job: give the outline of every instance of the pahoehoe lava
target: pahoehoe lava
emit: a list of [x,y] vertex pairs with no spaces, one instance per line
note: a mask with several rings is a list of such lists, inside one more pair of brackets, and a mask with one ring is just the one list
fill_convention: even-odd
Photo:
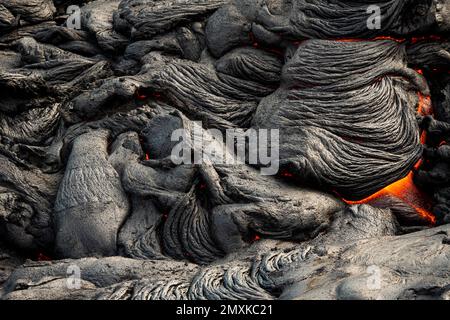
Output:
[[[450,42],[450,0],[348,0],[180,0],[0,0],[0,299],[206,300],[327,299],[450,299],[450,165]],[[263,161],[216,162],[212,156],[199,163],[176,163],[172,156],[179,143],[172,134],[183,132],[195,154],[204,154],[213,147],[229,156],[252,133],[278,131],[280,141],[268,140],[268,150],[279,150],[278,157],[271,159],[279,170],[274,176],[261,174],[268,164]],[[372,289],[367,286],[373,265],[384,276],[380,288]],[[80,288],[67,288],[68,269],[80,268]],[[230,146],[215,136],[232,131],[239,134]],[[200,125],[204,144],[193,143]],[[242,152],[247,156],[256,149],[246,143]],[[405,197],[389,193],[394,184]],[[378,10],[380,27],[371,28]]]

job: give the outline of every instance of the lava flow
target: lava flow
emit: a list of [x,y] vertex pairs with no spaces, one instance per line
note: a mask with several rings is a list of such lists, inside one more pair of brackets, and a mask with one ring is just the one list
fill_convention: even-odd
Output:
[[[390,185],[365,199],[358,201],[349,201],[345,200],[346,203],[352,205],[369,203],[374,200],[386,196],[393,196],[401,200],[416,210],[419,215],[434,225],[436,222],[436,218],[428,209],[430,206],[430,199],[425,193],[418,189],[413,180],[414,171],[411,171],[406,177]],[[419,100],[418,113],[421,115],[427,115],[432,113],[431,99],[422,95],[421,93],[418,93]],[[425,145],[426,139],[426,132],[424,131],[421,136],[421,143]],[[422,164],[422,159],[414,166],[414,170],[418,170]]]
[[[401,200],[416,210],[419,215],[434,225],[436,223],[436,219],[434,215],[428,211],[427,207],[429,207],[428,203],[429,203],[428,197],[422,191],[418,189],[413,180],[413,172],[410,172],[407,177],[392,184],[378,192],[372,195],[365,199],[358,201],[344,201],[348,204],[352,205],[369,203],[374,200],[380,198],[384,196],[393,196]],[[416,166],[416,168],[420,166],[421,160]]]

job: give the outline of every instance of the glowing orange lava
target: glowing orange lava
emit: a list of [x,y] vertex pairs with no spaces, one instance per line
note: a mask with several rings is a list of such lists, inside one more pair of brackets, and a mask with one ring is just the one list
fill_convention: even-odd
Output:
[[423,116],[430,115],[432,114],[432,110],[431,97],[429,96],[425,96],[419,92],[418,94],[419,98],[419,100],[418,113]]
[[396,38],[388,36],[380,36],[373,39],[374,40],[390,40],[395,41],[399,43],[401,43],[407,40],[404,38]]
[[261,240],[261,236],[260,236],[256,234],[252,237],[251,242],[253,242],[251,243],[256,242]]
[[147,96],[145,94],[141,94],[139,90],[136,90],[135,93],[136,100],[137,99],[142,101],[147,99]]
[[420,138],[421,144],[425,144],[427,140],[427,132],[425,131],[423,131]]
[[[430,115],[434,114],[433,113],[432,105],[430,96],[425,96],[421,93],[419,91],[418,95],[419,99],[418,113],[423,116]],[[427,138],[427,132],[423,131],[421,135],[421,136],[420,140],[422,144],[426,144]],[[423,74],[419,72],[422,70],[418,70],[418,73]]]
[[[415,209],[418,214],[425,219],[434,225],[436,223],[436,219],[434,215],[429,212],[426,208],[427,204],[426,196],[419,190],[413,181],[413,172],[410,172],[407,177],[392,184],[378,192],[365,199],[358,201],[345,201],[347,204],[352,205],[369,203],[373,200],[380,198],[384,196],[393,196],[403,201],[410,206]],[[416,167],[419,167],[420,161]]]
[[434,41],[440,41],[443,39],[439,36],[435,35],[429,35],[431,36],[414,37],[411,39],[411,43],[413,44],[417,43],[421,41],[429,41],[427,40]]
[[291,173],[286,170],[284,171],[282,171],[280,175],[283,177],[288,178],[293,178],[294,176],[295,175]]

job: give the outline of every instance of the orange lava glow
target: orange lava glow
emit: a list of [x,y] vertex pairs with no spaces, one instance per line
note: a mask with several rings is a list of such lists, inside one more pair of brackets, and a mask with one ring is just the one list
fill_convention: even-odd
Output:
[[287,171],[282,171],[280,175],[283,177],[288,178],[293,178],[294,176],[293,174]]
[[418,113],[423,116],[432,115],[433,113],[432,105],[430,96],[425,96],[419,92],[418,95],[419,98]]
[[[407,177],[392,184],[378,192],[365,199],[358,201],[345,201],[347,204],[352,205],[369,203],[373,200],[380,198],[384,196],[393,196],[403,201],[410,206],[415,209],[418,214],[425,219],[434,225],[436,223],[436,219],[434,215],[429,212],[426,208],[427,204],[426,196],[417,188],[413,181],[413,172],[410,172]],[[421,162],[419,162],[415,167],[419,167]]]
[[374,40],[390,40],[395,41],[399,43],[401,43],[407,40],[403,38],[397,38],[386,36],[380,36],[373,39]]
[[257,235],[254,235],[251,241],[252,242],[256,242],[261,240],[261,236]]
[[[418,114],[422,115],[423,116],[432,115],[433,113],[431,98],[430,96],[424,96],[422,93],[418,92],[419,101],[418,110],[417,109]],[[420,140],[422,144],[426,144],[427,138],[427,132],[423,131],[421,135],[421,136]],[[420,70],[416,70],[419,74],[423,75],[423,71],[419,69]]]
[[427,140],[427,132],[425,131],[423,131],[420,138],[421,144],[425,144]]
[[413,44],[417,43],[421,41],[440,41],[443,39],[439,36],[435,35],[432,35],[428,36],[418,37],[414,37],[411,39],[411,43]]
[[140,93],[139,89],[135,91],[135,95],[136,99],[140,100],[142,101],[147,99],[147,96],[144,94]]
[[[413,180],[414,174],[412,170],[406,177],[390,185],[365,199],[358,201],[350,201],[344,200],[348,205],[364,204],[385,196],[392,196],[401,200],[416,210],[417,213],[432,224],[436,224],[436,217],[425,208],[429,207],[430,202],[426,194],[418,189]],[[422,115],[432,114],[432,109],[430,97],[425,97],[419,92],[419,100],[418,113]],[[421,136],[421,143],[426,144],[426,132],[424,131]],[[414,170],[418,170],[421,166],[424,160],[421,160],[414,166]]]

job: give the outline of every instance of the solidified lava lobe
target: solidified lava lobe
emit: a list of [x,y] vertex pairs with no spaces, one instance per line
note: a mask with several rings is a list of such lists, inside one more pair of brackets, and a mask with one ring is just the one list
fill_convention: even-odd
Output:
[[[432,224],[436,224],[436,218],[429,210],[432,205],[431,200],[427,194],[426,194],[417,187],[413,180],[414,176],[414,171],[419,169],[423,162],[422,158],[414,167],[414,170],[412,171],[404,178],[390,185],[370,196],[360,201],[351,201],[343,200],[348,204],[352,205],[359,204],[365,204],[388,195],[393,196],[401,200],[413,208],[419,215]],[[432,114],[431,98],[428,96],[424,96],[422,93],[418,92],[419,102],[417,113],[423,116]],[[426,144],[427,135],[424,130],[421,135],[421,143]],[[416,70],[420,74],[424,74],[420,70]]]

